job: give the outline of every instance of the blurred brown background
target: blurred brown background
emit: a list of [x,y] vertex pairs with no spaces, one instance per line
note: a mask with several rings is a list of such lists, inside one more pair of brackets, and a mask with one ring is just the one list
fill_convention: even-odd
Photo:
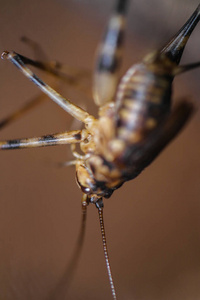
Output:
[[[72,255],[79,230],[81,213],[80,206],[81,193],[76,184],[73,168],[57,168],[55,164],[72,158],[67,146],[40,149],[0,152],[0,299],[6,300],[17,299],[23,300],[104,299],[111,299],[110,289],[107,276],[96,209],[91,204],[88,210],[88,219],[85,244],[76,273],[65,296],[66,285],[63,276]],[[200,115],[198,111],[187,127],[181,134],[159,157],[156,161],[135,180],[126,184],[113,195],[111,199],[105,201],[105,223],[113,275],[119,299],[150,300],[193,300],[200,299],[200,216],[200,143],[199,139]],[[93,69],[94,53],[100,39],[114,1],[90,0],[18,0],[0,0],[0,53],[4,50],[14,50],[32,58],[32,51],[24,44],[20,42],[20,37],[24,35],[40,43],[51,59],[55,59],[72,66]],[[123,71],[143,57],[148,52],[159,47],[175,33],[198,5],[198,0],[147,0],[133,0],[130,4]],[[73,119],[48,99],[47,101],[21,119],[0,132],[0,139],[37,136],[62,131],[70,127]],[[9,62],[0,61],[0,120],[8,114],[39,93],[36,87],[21,75]],[[188,95],[199,104],[200,83],[200,70],[196,70],[178,77],[175,81],[175,98]],[[200,29],[198,25],[185,52],[183,63],[200,60]],[[62,86],[60,91],[76,103],[88,107],[91,113],[95,113],[95,108],[90,99],[81,93]],[[51,78],[41,74],[48,82],[52,82]]]

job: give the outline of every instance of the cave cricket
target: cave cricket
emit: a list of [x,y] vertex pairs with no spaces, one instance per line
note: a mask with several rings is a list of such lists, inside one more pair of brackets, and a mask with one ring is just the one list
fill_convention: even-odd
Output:
[[[103,39],[97,50],[96,66],[93,77],[93,98],[98,108],[99,117],[98,119],[59,94],[31,71],[26,65],[31,65],[56,76],[62,78],[63,74],[59,71],[58,65],[38,60],[33,60],[13,52],[3,51],[2,58],[10,61],[44,93],[73,117],[84,124],[84,128],[80,130],[66,131],[39,137],[0,141],[0,149],[5,150],[70,144],[74,158],[68,165],[74,165],[76,170],[76,180],[83,193],[82,200],[82,228],[85,228],[87,205],[91,203],[95,204],[98,210],[105,258],[108,275],[113,299],[117,299],[108,254],[103,217],[103,198],[109,198],[115,190],[121,187],[126,181],[134,179],[152,162],[172,139],[179,133],[193,113],[195,107],[186,99],[182,99],[171,112],[171,101],[172,83],[175,76],[189,70],[200,66],[200,62],[187,65],[179,66],[180,61],[186,44],[200,17],[200,4],[192,15],[178,32],[161,50],[148,54],[141,62],[130,67],[123,77],[119,81],[119,73],[121,62],[128,0],[117,0]],[[19,117],[34,106],[33,101],[21,109],[0,122],[1,128]],[[82,244],[85,230],[82,229],[79,240],[79,251]],[[81,153],[77,152],[76,145],[80,146]],[[27,39],[28,44],[33,42]],[[70,85],[70,77],[68,81]]]

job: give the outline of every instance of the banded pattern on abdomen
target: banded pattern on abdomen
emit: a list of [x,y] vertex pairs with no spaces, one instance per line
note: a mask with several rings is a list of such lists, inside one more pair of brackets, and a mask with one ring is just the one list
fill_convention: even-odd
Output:
[[160,71],[160,68],[156,69],[156,64],[152,71],[144,64],[138,64],[128,70],[128,72],[123,77],[118,89],[117,96],[117,127],[116,132],[117,138],[122,139],[131,144],[139,143],[161,122],[163,118],[169,111],[170,106],[171,86],[172,76]]

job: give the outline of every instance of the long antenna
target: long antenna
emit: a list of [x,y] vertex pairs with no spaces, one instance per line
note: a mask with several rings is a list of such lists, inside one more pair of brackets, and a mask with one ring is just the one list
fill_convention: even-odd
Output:
[[85,194],[82,199],[82,214],[81,225],[79,235],[77,240],[75,249],[69,265],[68,266],[65,272],[62,276],[62,277],[57,284],[51,291],[49,295],[47,296],[46,300],[62,299],[66,299],[67,295],[68,289],[73,278],[75,270],[76,270],[78,263],[82,250],[84,241],[86,225],[87,213],[87,206],[88,204],[86,199],[87,197]]
[[115,289],[112,275],[110,263],[108,254],[108,250],[107,246],[105,230],[103,216],[103,202],[102,198],[96,202],[96,206],[98,210],[99,216],[100,226],[102,238],[104,254],[105,259],[106,263],[107,271],[109,279],[111,290],[112,296],[114,300],[117,300],[116,292]]

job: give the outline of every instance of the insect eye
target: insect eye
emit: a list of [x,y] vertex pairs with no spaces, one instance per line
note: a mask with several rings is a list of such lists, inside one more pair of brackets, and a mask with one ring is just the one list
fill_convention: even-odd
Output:
[[83,193],[88,194],[91,192],[90,188],[89,187],[85,187],[81,186],[81,188],[83,192]]

